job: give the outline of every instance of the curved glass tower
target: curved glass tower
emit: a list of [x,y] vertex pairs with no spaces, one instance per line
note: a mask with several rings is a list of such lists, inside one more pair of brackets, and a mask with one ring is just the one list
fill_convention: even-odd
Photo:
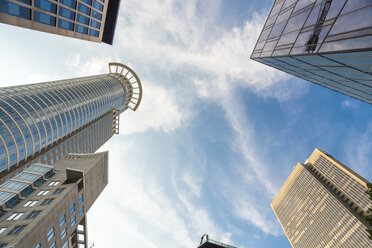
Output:
[[16,173],[33,162],[40,162],[52,164],[70,152],[94,152],[110,138],[114,133],[118,133],[119,114],[129,108],[135,111],[141,102],[142,92],[141,82],[133,70],[123,64],[115,63],[109,63],[110,74],[108,74],[48,82],[11,87],[0,88],[0,177],[4,180],[11,172]]

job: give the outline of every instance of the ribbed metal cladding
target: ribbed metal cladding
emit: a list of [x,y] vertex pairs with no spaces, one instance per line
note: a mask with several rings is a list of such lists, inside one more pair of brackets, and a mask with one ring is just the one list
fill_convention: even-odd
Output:
[[6,170],[29,157],[53,144],[87,124],[103,115],[109,111],[115,109],[123,109],[127,104],[128,98],[125,89],[117,78],[106,74],[101,75],[27,85],[12,87],[0,88],[0,172]]

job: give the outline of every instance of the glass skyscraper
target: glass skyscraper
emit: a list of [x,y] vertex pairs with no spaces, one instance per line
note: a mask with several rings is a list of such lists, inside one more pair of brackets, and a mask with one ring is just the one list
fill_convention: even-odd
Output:
[[142,87],[139,78],[131,68],[119,63],[110,63],[108,74],[11,87],[0,88],[0,231],[0,247],[38,248],[45,247],[56,248],[88,247],[86,213],[108,183],[108,152],[93,153],[100,147],[114,134],[119,134],[119,115],[127,109],[136,110],[139,106],[142,96]]
[[369,197],[366,192],[368,181],[334,158],[330,155],[316,148],[310,157],[304,164],[300,163],[297,164],[273,201],[271,205],[292,247],[297,248],[338,247],[372,247],[372,241],[369,240],[367,231],[368,223],[363,219],[363,215],[367,212],[370,202]]
[[371,104],[372,98],[372,1],[366,0],[276,0],[272,8],[252,54],[251,59],[278,69],[311,82]]
[[118,13],[120,0],[30,0],[0,0],[0,22],[17,26],[72,37],[97,42],[103,42],[112,45],[114,36]]
[[21,171],[26,167],[34,163],[43,163],[51,165],[70,152],[85,153],[92,153],[105,143],[113,134],[118,133],[119,114],[128,108],[136,110],[141,101],[142,89],[140,81],[136,74],[127,66],[116,63],[109,63],[110,73],[108,74],[71,79],[12,87],[0,88],[0,183]]

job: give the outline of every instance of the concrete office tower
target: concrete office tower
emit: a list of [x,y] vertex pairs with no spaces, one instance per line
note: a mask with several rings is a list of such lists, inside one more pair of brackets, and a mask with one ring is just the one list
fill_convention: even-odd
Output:
[[108,183],[108,152],[93,154],[70,154],[57,162],[55,167],[41,164],[35,164],[8,181],[0,185],[0,213],[1,217],[0,228],[0,247],[29,248],[52,247],[60,247],[64,248],[73,247],[87,247],[87,236],[86,213]]
[[349,0],[278,0],[274,3],[251,57],[252,59],[327,88],[372,104],[372,20],[371,16],[372,10],[372,2],[368,0],[363,1]]
[[55,34],[96,42],[103,42],[112,45],[116,26],[120,0],[30,0],[0,0],[0,22],[17,26]]
[[199,244],[198,248],[236,248],[236,247],[219,242],[214,240],[210,239],[208,235],[207,236],[206,234],[201,237],[200,246]]
[[57,161],[69,153],[93,153],[107,141],[114,134],[119,132],[119,114],[129,108],[135,111],[141,102],[142,92],[141,83],[135,72],[125,65],[115,63],[109,63],[110,73],[101,75],[12,87],[0,88],[0,183],[8,179],[34,163],[39,163],[52,165]]
[[363,214],[367,211],[370,201],[366,193],[368,181],[338,161],[330,155],[316,148],[308,160],[303,164],[299,163],[295,166],[291,174],[271,204],[272,207],[291,245],[296,248],[329,247],[372,247],[372,241],[368,239],[368,235],[366,229],[368,225],[362,218]]

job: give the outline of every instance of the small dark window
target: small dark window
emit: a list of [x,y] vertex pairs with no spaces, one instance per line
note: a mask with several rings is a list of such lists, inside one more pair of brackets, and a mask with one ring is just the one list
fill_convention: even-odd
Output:
[[25,225],[20,225],[22,226],[16,226],[7,234],[10,235],[17,235],[24,229]]
[[55,199],[46,199],[39,205],[50,205],[53,201]]
[[39,215],[41,211],[32,211],[26,218],[26,219],[35,218]]

